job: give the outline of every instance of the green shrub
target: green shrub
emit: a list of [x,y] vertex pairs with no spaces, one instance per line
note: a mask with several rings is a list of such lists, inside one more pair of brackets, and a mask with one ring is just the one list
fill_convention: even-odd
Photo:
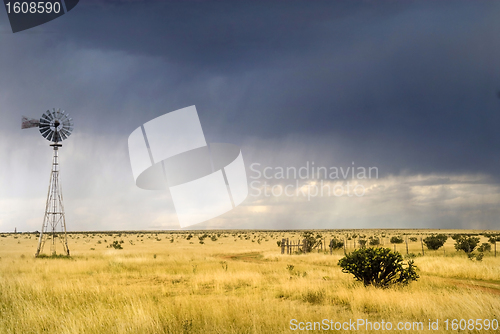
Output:
[[117,249],[123,249],[121,245],[118,241],[113,241],[113,243],[108,246],[108,247],[112,248],[110,247]]
[[390,243],[395,244],[400,244],[404,242],[403,238],[400,236],[393,236],[392,238],[391,236]]
[[451,237],[456,241],[455,245],[455,249],[458,251],[462,250],[463,251],[468,254],[468,253],[472,253],[479,243],[481,238],[477,237],[461,235],[456,235],[458,236]]
[[335,238],[331,239],[329,246],[333,249],[339,249],[344,247],[344,242]]
[[471,260],[475,260],[474,259],[478,261],[482,261],[483,257],[484,257],[484,253],[479,253],[477,254],[473,252],[469,253],[466,253],[468,258]]
[[426,237],[423,241],[427,248],[431,250],[436,250],[442,247],[446,241],[448,236],[441,234],[437,235],[435,235]]
[[494,244],[498,241],[500,241],[500,236],[491,236],[488,241],[489,243]]
[[418,240],[417,237],[411,237],[408,239],[412,242],[416,242]]
[[380,239],[377,237],[370,237],[369,241],[369,245],[372,246],[376,246],[380,245]]
[[304,238],[304,244],[302,247],[302,251],[305,252],[309,253],[310,252],[320,244],[321,244],[321,235],[318,234],[315,238],[312,232],[307,231],[302,233],[302,237]]
[[403,259],[401,254],[397,252],[393,252],[388,248],[365,248],[356,250],[339,260],[339,265],[342,269],[342,272],[353,274],[356,280],[363,282],[365,286],[371,285],[378,287],[385,288],[395,284],[399,284],[406,285],[412,281],[416,281],[419,277],[416,272],[417,267],[414,264],[413,260],[409,260],[406,267],[403,266]]
[[491,251],[491,244],[487,243],[482,243],[484,244],[480,244],[482,245],[478,247],[478,251],[481,252],[487,252]]

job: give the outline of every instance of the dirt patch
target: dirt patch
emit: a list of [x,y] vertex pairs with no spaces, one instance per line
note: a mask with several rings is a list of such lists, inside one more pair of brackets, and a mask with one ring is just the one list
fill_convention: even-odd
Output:
[[500,284],[495,281],[486,281],[470,279],[449,278],[437,276],[432,275],[433,278],[438,278],[458,287],[465,288],[473,289],[475,290],[493,294],[496,295],[500,295]]
[[500,295],[500,285],[496,284],[488,283],[480,281],[474,280],[463,280],[449,279],[450,282],[457,286],[469,288],[497,295]]
[[227,260],[237,260],[247,262],[263,262],[264,260],[263,255],[259,252],[250,252],[248,253],[242,253],[230,255],[224,254],[226,255],[219,255],[219,258],[220,257]]

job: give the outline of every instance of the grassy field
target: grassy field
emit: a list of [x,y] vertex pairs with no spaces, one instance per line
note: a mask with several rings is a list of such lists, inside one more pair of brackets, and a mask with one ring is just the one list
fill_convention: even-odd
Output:
[[[342,271],[337,262],[343,255],[343,250],[334,251],[333,255],[323,252],[298,255],[281,255],[277,242],[283,238],[300,239],[300,231],[202,231],[117,233],[69,233],[70,258],[34,258],[37,242],[35,234],[0,234],[0,333],[292,333],[290,321],[305,322],[321,322],[325,319],[341,322],[363,320],[372,322],[391,321],[394,333],[498,333],[500,329],[451,331],[452,319],[500,319],[500,257],[488,251],[482,261],[470,261],[463,252],[455,252],[453,239],[449,238],[444,249],[428,251],[422,256],[420,237],[439,232],[428,230],[357,230],[353,231],[314,231],[328,240],[333,236],[346,237],[353,234],[378,235],[387,247],[395,248],[387,242],[392,235],[416,236],[419,241],[409,243],[409,252],[415,255],[414,260],[419,269],[420,279],[406,287],[379,289],[364,286]],[[408,327],[414,322],[422,322],[425,330],[394,330],[399,321]],[[428,330],[429,321],[439,320],[439,330]],[[482,231],[438,231],[444,233],[485,233]],[[360,327],[356,333],[381,332]],[[406,254],[405,243],[395,246],[402,254]],[[116,240],[123,249],[109,247]],[[443,322],[448,318],[450,326],[447,331]],[[207,233],[202,244],[198,238]],[[347,251],[353,248],[351,239]],[[329,330],[336,333],[348,332]]]

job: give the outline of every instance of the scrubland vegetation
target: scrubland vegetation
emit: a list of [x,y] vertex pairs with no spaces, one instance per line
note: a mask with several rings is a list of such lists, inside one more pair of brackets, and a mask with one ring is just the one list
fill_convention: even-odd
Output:
[[[302,241],[303,231],[218,231],[69,233],[70,258],[33,258],[38,238],[33,234],[0,234],[0,333],[291,333],[290,320],[320,322],[324,319],[343,321],[366,319],[370,321],[423,322],[427,326],[429,320],[462,319],[500,319],[500,254],[495,258],[493,244],[488,240],[496,238],[495,233],[481,231],[381,230],[314,231],[308,236],[322,240],[347,241],[346,253],[357,247],[386,247],[401,253],[405,261],[413,260],[420,278],[410,284],[382,289],[355,281],[352,275],[344,273],[338,264],[345,252],[342,246],[332,252],[312,250],[306,254],[282,255],[278,245],[282,238]],[[479,240],[473,252],[456,249],[456,240],[467,240],[451,237],[458,233],[466,233]],[[439,234],[449,236],[440,248],[429,250],[420,239]],[[452,333],[441,326],[435,333]],[[393,331],[395,333],[417,333],[413,330]],[[360,329],[359,333],[374,333]],[[485,243],[492,245],[488,251]],[[482,330],[477,333],[495,332]]]

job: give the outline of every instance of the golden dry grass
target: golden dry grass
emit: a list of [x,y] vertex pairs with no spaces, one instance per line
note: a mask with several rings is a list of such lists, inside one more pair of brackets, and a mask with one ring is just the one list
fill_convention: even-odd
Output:
[[[470,261],[464,254],[455,252],[451,238],[443,251],[426,251],[425,256],[417,256],[414,260],[419,268],[420,279],[408,286],[387,289],[365,288],[348,274],[342,273],[336,262],[344,255],[341,249],[332,254],[312,253],[304,255],[281,255],[276,241],[286,237],[298,240],[301,232],[218,231],[177,233],[119,233],[71,234],[69,240],[72,259],[37,259],[33,257],[37,241],[35,235],[5,234],[0,239],[0,333],[290,333],[290,320],[320,322],[325,318],[341,322],[360,319],[391,322],[423,322],[427,330],[428,320],[463,319],[500,319],[500,258],[488,253],[481,262]],[[417,236],[435,231],[368,230],[364,231],[317,231],[325,237],[350,233],[397,235],[404,232]],[[410,253],[421,253],[420,242],[409,243]],[[122,249],[107,248],[110,242],[123,240]],[[219,235],[214,242],[208,237],[200,245],[198,235]],[[414,333],[418,331],[393,330],[394,333]],[[398,245],[397,250],[406,253],[405,245]],[[434,333],[451,333],[442,327]],[[190,240],[185,237],[190,233],[195,236]],[[293,265],[294,270],[288,270],[287,265]],[[358,333],[372,333],[361,329]]]

